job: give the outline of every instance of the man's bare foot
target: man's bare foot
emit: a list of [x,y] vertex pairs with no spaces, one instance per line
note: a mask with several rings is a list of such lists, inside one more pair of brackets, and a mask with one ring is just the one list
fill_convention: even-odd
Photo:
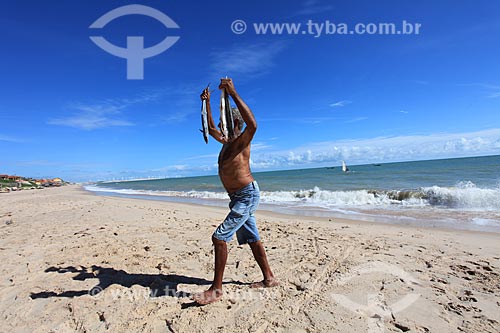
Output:
[[280,284],[278,280],[274,278],[266,280],[265,280],[258,282],[252,283],[250,287],[253,288],[268,288],[273,287],[281,285]]
[[223,295],[223,293],[221,289],[213,289],[211,288],[201,293],[194,294],[192,298],[197,303],[201,305],[205,305],[213,303],[221,299]]

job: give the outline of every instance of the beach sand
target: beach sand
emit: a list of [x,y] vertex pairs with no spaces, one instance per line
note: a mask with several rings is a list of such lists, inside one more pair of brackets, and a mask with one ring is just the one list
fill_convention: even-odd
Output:
[[228,244],[229,256],[225,274],[225,296],[221,301],[202,307],[194,305],[189,295],[208,288],[213,275],[213,253],[210,235],[228,211],[224,208],[99,196],[83,191],[76,186],[0,194],[0,250],[2,262],[0,270],[1,332],[385,332],[500,332],[500,234],[419,228],[334,219],[279,215],[263,211],[257,211],[258,223],[271,266],[281,283],[277,288],[252,290],[249,284],[262,278],[247,246],[238,246],[235,240]]

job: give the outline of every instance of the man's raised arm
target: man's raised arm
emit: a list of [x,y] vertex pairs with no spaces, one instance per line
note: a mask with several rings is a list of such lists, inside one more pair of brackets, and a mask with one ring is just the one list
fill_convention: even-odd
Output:
[[242,99],[236,91],[233,83],[231,79],[221,79],[221,83],[219,89],[225,88],[229,94],[233,99],[236,104],[239,111],[246,125],[246,128],[244,132],[249,138],[250,141],[253,137],[257,129],[257,123],[254,116],[252,112],[246,103]]

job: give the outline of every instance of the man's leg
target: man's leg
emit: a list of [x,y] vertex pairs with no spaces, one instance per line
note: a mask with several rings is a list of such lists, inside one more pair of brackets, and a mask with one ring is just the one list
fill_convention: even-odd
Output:
[[227,242],[219,240],[213,237],[212,236],[212,241],[214,245],[215,262],[215,266],[214,279],[211,288],[215,290],[219,290],[222,291],[222,286],[223,276],[227,260]]
[[223,296],[222,287],[223,275],[227,260],[227,245],[225,241],[219,240],[212,236],[212,241],[214,245],[215,264],[214,279],[212,285],[209,289],[202,293],[194,294],[193,299],[199,304],[204,305],[212,303],[219,300]]
[[262,272],[264,279],[263,281],[255,283],[250,286],[253,288],[272,287],[280,285],[274,276],[268,263],[266,253],[261,241],[259,241],[248,243],[251,249],[254,257],[258,264]]

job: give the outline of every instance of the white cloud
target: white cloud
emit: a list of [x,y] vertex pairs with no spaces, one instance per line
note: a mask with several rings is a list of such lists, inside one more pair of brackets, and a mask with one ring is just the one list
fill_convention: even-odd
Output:
[[499,98],[500,96],[500,86],[487,83],[471,83],[467,84],[460,84],[460,86],[480,87],[487,91],[488,95],[485,97],[490,98]]
[[461,86],[465,86],[480,87],[485,89],[494,90],[500,90],[500,86],[496,85],[494,85],[487,83],[469,83],[465,84],[458,84]]
[[340,101],[330,104],[330,107],[343,107],[347,105],[352,103],[352,101],[347,100],[343,100],[341,101]]
[[500,154],[500,128],[476,132],[464,133],[443,133],[428,135],[419,135],[388,137],[381,137],[366,139],[359,139],[312,143],[291,149],[279,151],[273,151],[266,153],[254,153],[252,159],[252,167],[256,170],[309,167],[337,164],[342,160],[346,160],[351,164],[413,160]]
[[214,153],[212,154],[207,154],[199,155],[188,157],[183,159],[183,161],[196,160],[208,159],[213,160],[218,158],[218,153]]
[[301,7],[295,14],[295,16],[297,16],[312,15],[320,13],[324,13],[333,9],[334,8],[331,4],[325,5],[321,4],[320,1],[316,0],[307,0],[302,3]]
[[179,123],[185,121],[187,118],[192,112],[175,112],[168,115],[159,117],[163,122],[171,124],[172,123]]
[[118,126],[133,126],[133,122],[118,118],[123,110],[135,104],[140,104],[158,100],[162,94],[161,89],[156,91],[140,93],[133,97],[129,98],[112,98],[103,100],[99,102],[90,104],[76,103],[69,106],[75,113],[71,116],[60,118],[50,119],[47,123],[51,125],[67,126],[87,130],[92,130],[102,128]]
[[252,152],[255,152],[270,149],[271,147],[271,146],[265,143],[259,142],[254,142],[256,143],[252,143],[251,148]]
[[161,172],[168,171],[182,171],[187,170],[189,169],[189,165],[183,164],[175,164],[177,165],[172,165],[161,168],[151,170],[154,171],[163,171]]
[[184,122],[194,113],[198,113],[201,101],[196,97],[200,95],[202,88],[191,83],[179,83],[174,86],[170,86],[161,90],[162,105],[164,105],[165,109],[161,115],[157,116],[160,121],[150,125],[159,125],[164,123],[173,124]]
[[429,81],[421,80],[412,80],[413,83],[421,85],[429,85]]
[[361,116],[359,117],[358,117],[345,121],[345,123],[352,123],[362,121],[369,119],[370,118]]
[[283,42],[271,42],[265,43],[245,44],[235,45],[227,49],[220,49],[211,53],[211,67],[215,75],[223,76],[226,75],[230,77],[235,76],[240,76],[255,77],[267,73],[274,65],[274,59],[284,48]]
[[18,143],[23,141],[19,139],[14,137],[0,134],[0,141],[15,143]]
[[[339,165],[341,160],[345,160],[350,165],[357,164],[419,160],[445,158],[490,155],[500,154],[500,129],[492,129],[475,132],[461,133],[440,133],[428,135],[415,135],[342,140],[323,142],[314,142],[290,149],[276,150],[263,143],[256,143],[252,152],[251,165],[253,171],[280,170],[294,168],[306,168]],[[123,177],[127,179],[134,178],[163,177],[182,177],[213,174],[217,172],[216,153],[187,158],[180,163],[149,170],[123,171],[119,173],[95,175],[94,179],[109,179]],[[189,163],[196,160],[197,164]]]
[[79,113],[73,115],[65,118],[58,118],[49,120],[48,124],[54,125],[67,126],[87,130],[116,126],[133,126],[134,124],[126,120],[118,119],[112,117],[120,114],[120,110],[122,107],[111,105],[96,105],[92,106],[79,106],[75,107]]
[[27,166],[56,166],[61,165],[58,163],[45,160],[34,160],[30,161],[19,161],[13,164],[15,165],[24,167]]
[[323,122],[330,121],[338,120],[341,118],[335,117],[295,117],[293,118],[260,118],[259,121],[262,122],[279,122],[283,123],[286,122],[290,122],[304,124],[318,124]]

